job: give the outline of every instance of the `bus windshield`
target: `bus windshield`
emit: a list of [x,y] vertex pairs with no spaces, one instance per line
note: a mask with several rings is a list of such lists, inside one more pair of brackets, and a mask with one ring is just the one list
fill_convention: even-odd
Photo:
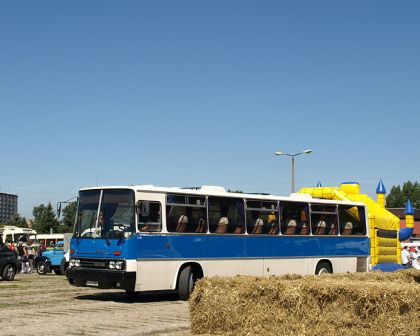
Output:
[[127,238],[135,232],[135,219],[134,194],[132,190],[118,189],[107,189],[103,190],[88,190],[79,192],[78,216],[74,236],[81,238],[101,238],[106,239]]

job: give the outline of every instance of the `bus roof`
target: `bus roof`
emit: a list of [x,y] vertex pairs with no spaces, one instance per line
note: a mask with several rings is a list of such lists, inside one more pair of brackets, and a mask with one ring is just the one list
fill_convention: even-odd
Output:
[[341,204],[360,205],[365,206],[365,204],[361,202],[330,200],[312,197],[311,195],[300,193],[293,193],[288,196],[280,196],[268,194],[256,193],[238,193],[226,191],[224,187],[218,186],[212,186],[204,185],[200,187],[180,188],[182,187],[158,187],[151,185],[129,185],[127,186],[102,186],[83,188],[79,190],[81,191],[107,189],[125,189],[132,190],[136,192],[167,193],[188,194],[192,195],[213,196],[234,197],[252,199],[267,200],[291,201],[312,203],[319,202],[333,204]]

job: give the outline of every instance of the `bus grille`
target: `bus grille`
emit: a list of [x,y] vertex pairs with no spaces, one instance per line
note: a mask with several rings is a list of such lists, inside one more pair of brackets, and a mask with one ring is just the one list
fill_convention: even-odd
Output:
[[98,269],[107,269],[108,267],[108,262],[110,262],[106,260],[90,259],[80,259],[81,267],[85,268]]

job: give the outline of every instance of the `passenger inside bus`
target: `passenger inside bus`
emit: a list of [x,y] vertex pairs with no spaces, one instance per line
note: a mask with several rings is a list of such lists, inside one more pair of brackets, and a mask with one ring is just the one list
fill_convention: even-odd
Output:
[[269,225],[268,234],[272,234],[274,235],[278,234],[279,229],[277,220],[275,212],[273,210],[268,216],[268,223]]

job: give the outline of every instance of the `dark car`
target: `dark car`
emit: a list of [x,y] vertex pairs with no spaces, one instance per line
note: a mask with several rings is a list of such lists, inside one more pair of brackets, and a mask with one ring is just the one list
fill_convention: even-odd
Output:
[[14,280],[18,267],[18,263],[17,256],[16,252],[9,249],[5,244],[1,243],[0,244],[0,275],[2,278],[2,280],[10,281]]

